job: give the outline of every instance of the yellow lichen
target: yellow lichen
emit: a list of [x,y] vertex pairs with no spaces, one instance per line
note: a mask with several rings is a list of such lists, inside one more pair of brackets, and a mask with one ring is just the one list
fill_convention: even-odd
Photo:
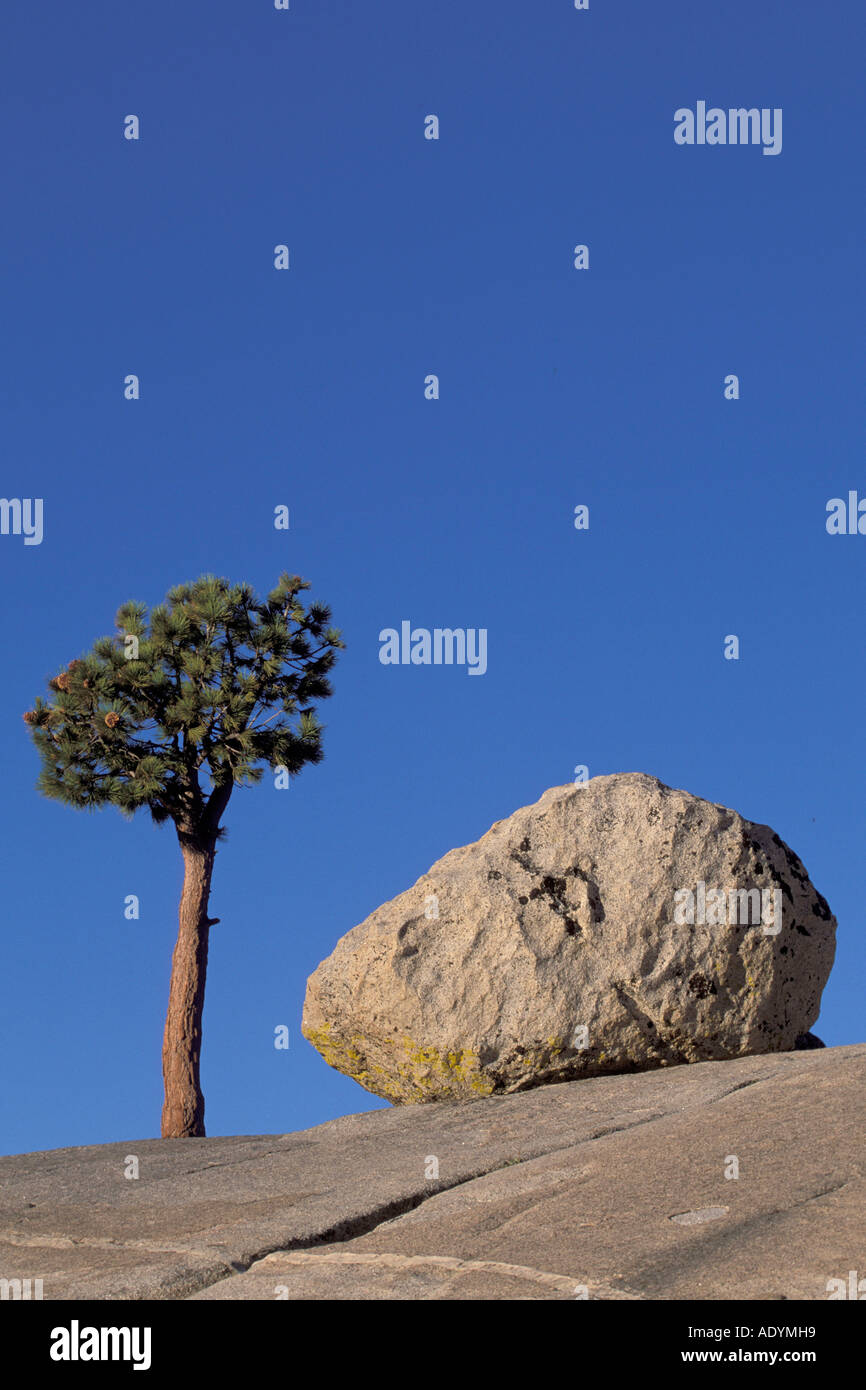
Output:
[[443,1095],[490,1094],[495,1090],[495,1082],[481,1071],[479,1055],[471,1049],[440,1051],[437,1047],[421,1045],[407,1036],[399,1040],[385,1039],[398,1053],[394,1059],[394,1075],[376,1063],[366,1063],[370,1041],[360,1035],[338,1036],[329,1024],[320,1028],[304,1030],[304,1035],[321,1054],[326,1063],[357,1081],[366,1088],[396,1102],[411,1103]]

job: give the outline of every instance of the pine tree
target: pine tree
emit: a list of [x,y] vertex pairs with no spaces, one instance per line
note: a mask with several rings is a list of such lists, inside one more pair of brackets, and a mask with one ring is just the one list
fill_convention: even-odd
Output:
[[322,761],[321,730],[312,705],[332,693],[327,676],[343,643],[325,604],[301,601],[309,582],[284,573],[273,591],[261,602],[249,586],[208,575],[174,588],[148,618],[145,604],[130,601],[117,610],[115,636],[98,639],[91,650],[47,683],[53,695],[23,714],[43,761],[37,788],[47,796],[85,810],[113,804],[128,818],[145,806],[156,823],[174,822],[185,866],[163,1044],[163,1137],[204,1136],[204,1104],[199,1074],[209,929],[218,919],[207,916],[217,842],[225,835],[220,823],[234,788],[260,782],[266,765],[294,776],[306,764]]

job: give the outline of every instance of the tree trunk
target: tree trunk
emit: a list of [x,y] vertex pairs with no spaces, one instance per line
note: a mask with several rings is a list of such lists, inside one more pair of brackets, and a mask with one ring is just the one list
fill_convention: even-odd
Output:
[[162,1054],[165,1097],[162,1115],[162,1137],[205,1137],[204,1102],[199,1077],[203,1013],[210,927],[217,919],[210,919],[207,914],[215,851],[215,839],[178,832],[184,860],[184,880],[179,912],[179,931],[173,955],[171,980]]

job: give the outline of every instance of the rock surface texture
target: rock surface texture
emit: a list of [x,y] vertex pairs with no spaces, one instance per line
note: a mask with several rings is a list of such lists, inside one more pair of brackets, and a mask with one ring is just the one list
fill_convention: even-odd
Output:
[[346,934],[308,981],[302,1030],[328,1063],[394,1104],[489,1096],[582,1077],[792,1050],[815,1022],[835,951],[835,919],[797,857],[771,829],[643,774],[617,774],[547,791],[538,802],[495,824],[479,842],[447,853],[417,883]]
[[[385,1108],[288,1135],[134,1141],[0,1158],[0,1279],[42,1282],[43,1299],[396,1300],[681,1300],[827,1300],[834,1279],[847,1285],[851,1269],[863,1277],[866,1242],[866,1044],[795,1052],[584,1080],[471,1103]],[[139,1179],[126,1178],[130,1154],[139,1158]],[[730,1155],[738,1156],[738,1180],[732,1180]]]

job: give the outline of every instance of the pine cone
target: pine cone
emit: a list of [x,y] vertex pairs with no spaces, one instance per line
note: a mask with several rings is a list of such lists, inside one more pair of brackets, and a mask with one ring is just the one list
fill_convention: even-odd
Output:
[[104,718],[104,723],[110,728],[116,727],[120,722],[120,717],[115,711],[109,711]]

